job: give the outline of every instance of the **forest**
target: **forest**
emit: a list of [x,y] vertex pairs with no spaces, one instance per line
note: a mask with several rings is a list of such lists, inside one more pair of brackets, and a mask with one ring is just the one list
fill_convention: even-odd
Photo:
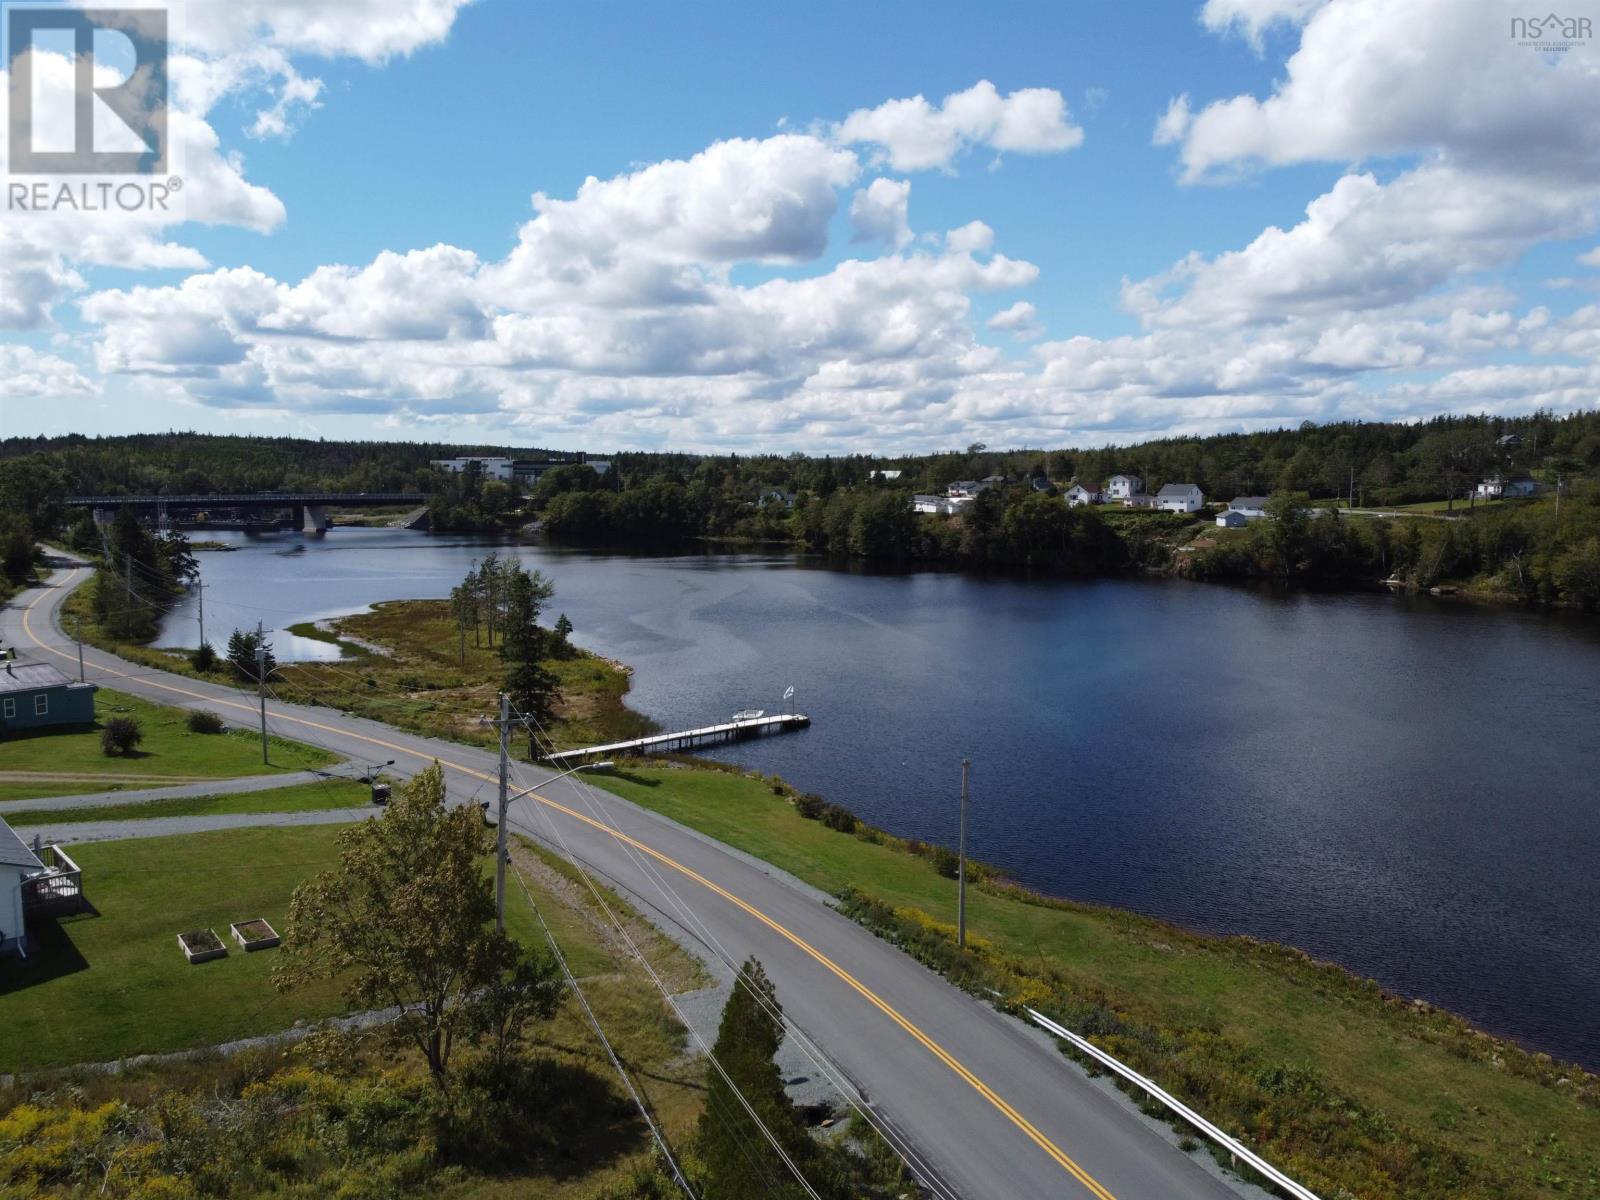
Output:
[[[25,575],[32,540],[52,533],[85,550],[99,539],[60,503],[66,495],[239,490],[423,491],[437,531],[504,531],[536,522],[551,539],[574,544],[652,546],[697,540],[784,544],[807,551],[861,559],[1072,575],[1154,570],[1207,579],[1255,577],[1366,584],[1393,577],[1419,587],[1460,580],[1502,598],[1592,606],[1589,564],[1599,553],[1600,410],[1563,415],[1443,417],[1418,423],[1341,422],[1084,449],[990,449],[983,445],[919,456],[706,455],[666,452],[613,452],[605,475],[581,464],[550,471],[527,496],[513,484],[433,469],[429,460],[471,453],[549,459],[553,452],[532,448],[171,434],[100,438],[10,439],[0,443],[0,568],[12,586]],[[1068,508],[1059,496],[1072,482],[1099,482],[1118,472],[1139,475],[1152,493],[1167,482],[1195,482],[1215,504],[1243,494],[1284,497],[1278,517],[1248,530],[1201,537],[1194,520],[1163,514]],[[1467,522],[1413,519],[1391,522],[1311,514],[1332,502],[1383,508],[1433,501],[1469,511]],[[1003,478],[957,518],[912,513],[912,494],[943,491],[952,481]],[[1537,498],[1481,509],[1469,499],[1479,479],[1493,476],[1533,478]]]

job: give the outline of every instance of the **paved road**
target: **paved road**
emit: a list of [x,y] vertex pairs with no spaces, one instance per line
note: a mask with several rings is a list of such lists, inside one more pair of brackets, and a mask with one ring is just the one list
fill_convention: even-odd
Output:
[[141,788],[135,783],[120,790],[0,801],[0,816],[16,811],[67,810],[78,808],[125,805],[172,799],[265,791],[319,781],[329,777],[356,778],[364,768],[348,763],[333,766],[324,771],[310,771],[214,780],[152,788]]
[[18,827],[15,831],[31,846],[36,835],[45,844],[58,843],[66,845],[94,842],[171,836],[241,828],[351,823],[375,816],[380,810],[364,807],[253,814],[217,814],[80,822],[64,821],[60,823]]
[[[568,844],[571,853],[724,948],[736,961],[755,954],[773,979],[787,1014],[855,1084],[938,1177],[942,1194],[986,1200],[1093,1197],[1099,1200],[1214,1200],[1239,1194],[1060,1056],[1047,1040],[971,998],[839,914],[782,873],[611,796],[524,766],[520,773],[540,791],[513,804],[512,825]],[[411,735],[327,709],[269,704],[269,727],[279,735],[318,743],[345,758],[397,760],[392,772],[408,775],[436,758],[444,765],[452,795],[467,801],[493,795],[494,759],[484,751]],[[203,704],[237,719],[254,712],[254,698],[224,687],[151,670],[87,649],[91,679],[168,704]],[[57,570],[46,587],[23,593],[0,616],[0,638],[40,661],[77,662],[70,643],[55,626],[55,610],[84,570]]]

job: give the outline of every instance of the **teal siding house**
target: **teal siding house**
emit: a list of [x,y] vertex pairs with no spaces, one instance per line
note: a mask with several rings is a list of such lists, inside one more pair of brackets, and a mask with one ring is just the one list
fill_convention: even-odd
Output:
[[55,667],[47,664],[29,664],[7,661],[0,673],[0,735],[51,728],[92,725],[94,719],[95,685],[74,682]]

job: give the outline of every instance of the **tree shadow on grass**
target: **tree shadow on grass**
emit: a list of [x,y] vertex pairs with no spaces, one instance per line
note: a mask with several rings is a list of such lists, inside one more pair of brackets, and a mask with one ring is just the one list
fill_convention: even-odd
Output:
[[0,974],[0,997],[88,969],[90,965],[73,942],[70,935],[70,927],[79,921],[100,916],[91,906],[86,911],[70,918],[32,917],[28,920],[29,949],[26,960],[12,960]]
[[630,1099],[609,1079],[576,1064],[542,1056],[519,1065],[512,1079],[493,1089],[493,1095],[477,1094],[442,1139],[445,1156],[491,1175],[506,1177],[538,1176],[559,1180],[583,1177],[607,1165],[642,1152],[649,1140],[648,1129]]

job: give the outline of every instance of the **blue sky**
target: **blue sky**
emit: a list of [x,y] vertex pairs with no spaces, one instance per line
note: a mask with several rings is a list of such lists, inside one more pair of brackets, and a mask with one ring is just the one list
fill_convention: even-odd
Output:
[[175,103],[186,115],[189,221],[173,226],[0,212],[0,425],[6,435],[156,429],[438,438],[596,449],[924,450],[964,444],[1079,444],[1317,420],[1591,406],[1596,392],[1595,256],[1597,50],[1587,42],[1550,54],[1508,40],[1505,5],[1486,0],[1251,0],[1118,4],[543,5],[506,0],[195,1],[176,14]]

